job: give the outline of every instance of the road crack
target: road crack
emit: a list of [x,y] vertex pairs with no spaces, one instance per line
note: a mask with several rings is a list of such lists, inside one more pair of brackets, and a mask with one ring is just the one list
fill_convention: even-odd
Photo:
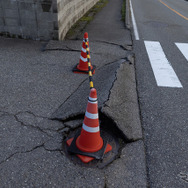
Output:
[[19,152],[18,151],[14,153],[9,156],[4,160],[1,161],[0,164],[1,165],[6,162],[7,162],[16,155],[19,154],[29,153],[34,151],[35,150],[39,148],[44,147],[44,144],[46,143],[43,143],[39,145],[34,147],[30,150],[23,151]]
[[43,129],[38,126],[35,126],[31,124],[26,124],[22,121],[21,121],[18,116],[20,113],[24,113],[22,112],[20,112],[18,113],[14,115],[13,115],[16,121],[18,122],[23,126],[29,127],[37,130],[45,134],[50,137],[54,137],[52,136],[45,131],[49,131],[47,130],[51,131],[53,130],[48,129]]
[[[87,79],[88,81],[88,78],[85,78],[78,86],[65,100],[57,109],[56,111],[58,111],[58,109],[59,109],[72,97],[82,85]],[[53,120],[60,120],[54,117],[54,113],[53,113],[50,119]]]

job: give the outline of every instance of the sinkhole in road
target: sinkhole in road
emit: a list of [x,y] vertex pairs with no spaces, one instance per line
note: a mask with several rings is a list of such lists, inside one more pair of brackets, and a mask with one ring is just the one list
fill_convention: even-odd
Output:
[[[99,168],[99,169],[103,168],[114,161],[115,160],[120,157],[121,153],[121,150],[125,145],[128,141],[125,137],[121,130],[117,127],[115,122],[111,118],[106,116],[105,114],[100,111],[99,110],[100,124],[100,134],[103,140],[105,141],[112,146],[112,150],[104,155],[103,159],[101,160],[94,159],[94,160],[86,164],[81,161],[76,155],[69,152],[68,151],[68,147],[66,143],[67,140],[71,138],[75,137],[76,134],[81,131],[82,126],[82,122],[78,127],[71,129],[63,135],[64,137],[63,143],[62,145],[63,151],[65,154],[67,158],[75,164],[77,164],[84,167]],[[84,117],[83,113],[72,118],[70,119],[73,120],[80,120]]]

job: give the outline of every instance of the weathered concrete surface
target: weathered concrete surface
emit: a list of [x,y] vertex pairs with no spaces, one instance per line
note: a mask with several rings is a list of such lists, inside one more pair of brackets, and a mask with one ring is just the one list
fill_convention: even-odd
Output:
[[21,37],[25,39],[41,40],[58,39],[58,19],[57,4],[57,0],[1,0],[0,3],[0,33],[6,35],[6,36],[17,37]]
[[[107,43],[116,44],[120,45],[125,48],[128,46],[132,46],[132,42],[130,32],[129,30],[125,29],[125,24],[121,21],[122,17],[121,16],[121,6],[123,2],[122,0],[118,1],[113,0],[109,0],[109,2],[105,8],[104,7],[105,11],[100,11],[96,16],[92,23],[93,24],[88,25],[85,30],[89,33],[90,40],[101,41],[103,41]],[[120,7],[119,9],[120,11],[119,10],[118,12],[116,7]],[[80,40],[83,36],[79,36]]]
[[102,112],[111,117],[115,122],[119,129],[123,131],[124,135],[130,140],[137,140],[142,138],[142,132],[139,114],[139,110],[136,89],[136,83],[134,69],[134,64],[130,62],[124,62],[126,63],[122,63],[120,67],[117,71],[117,79],[113,87],[110,91],[110,93],[109,100],[105,102],[105,104],[103,108],[102,107]]
[[130,144],[127,144],[123,150],[122,150],[120,158],[115,161],[112,165],[108,166],[106,170],[105,169],[106,179],[106,186],[109,187],[113,188],[120,187],[136,187],[140,188],[147,187],[146,178],[147,180],[145,165],[145,160],[144,145],[143,141],[140,140]]
[[[87,103],[87,98],[89,95],[89,83],[87,78],[80,86],[60,107],[51,117],[52,119],[65,120],[71,117],[73,117],[77,115],[84,114],[86,109]],[[94,87],[97,88],[98,96],[99,101],[98,102],[99,106],[98,104],[99,109],[101,108],[106,100],[108,100],[109,92],[112,86],[115,79],[116,79],[115,74],[116,71],[122,62],[126,61],[122,59],[122,60],[117,61],[105,66],[98,70],[96,74],[93,78],[94,83]],[[65,109],[67,110],[65,112],[64,108]],[[73,104],[73,106],[71,105],[69,104]],[[83,93],[82,94],[82,95],[79,94]]]
[[52,39],[59,40],[57,39],[63,40],[67,32],[77,20],[83,16],[92,6],[96,4],[100,0],[71,0],[73,1],[67,0],[1,0],[0,5],[0,33],[7,36],[16,37],[21,37],[25,39],[42,40],[48,40]]
[[33,148],[40,146],[44,143],[44,141],[49,139],[48,135],[40,131],[36,128],[34,129],[33,127],[29,126],[25,126],[16,120],[16,118],[12,115],[5,114],[0,116],[0,128],[1,126],[0,135],[1,139],[0,146],[0,162],[1,164],[16,153],[24,152],[28,151],[32,151]]
[[43,147],[39,147],[31,152],[20,153],[16,154],[11,158],[2,164],[1,165],[1,173],[0,177],[1,181],[1,187],[45,187],[49,188],[54,187],[97,187],[95,188],[101,187],[101,188],[105,186],[105,179],[102,171],[95,169],[79,167],[79,166],[75,167],[75,165],[71,163],[69,159],[68,159],[58,151],[49,151]]
[[41,42],[7,39],[1,38],[0,49],[1,47],[0,55],[1,61],[0,68],[1,88],[0,92],[1,96],[0,101],[0,105],[1,111],[4,111],[13,114],[26,111],[31,112],[37,116],[48,117],[58,108],[61,103],[69,97],[86,78],[87,77],[82,77],[72,73],[72,68],[75,63],[80,55],[80,53],[76,52],[69,51],[63,52],[64,51],[41,52]]

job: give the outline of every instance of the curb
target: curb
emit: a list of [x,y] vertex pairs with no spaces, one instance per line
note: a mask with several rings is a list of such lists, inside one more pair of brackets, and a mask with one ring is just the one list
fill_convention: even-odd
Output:
[[[102,108],[102,112],[108,117],[113,119],[118,129],[123,133],[126,143],[123,147],[121,151],[120,158],[115,160],[111,165],[106,168],[106,172],[107,182],[106,180],[107,187],[138,187],[147,188],[147,176],[145,152],[145,148],[143,139],[142,128],[140,119],[138,99],[136,88],[136,86],[134,58],[131,55],[126,62],[125,60],[116,71],[116,80],[111,88],[110,93],[109,99]],[[116,186],[112,184],[118,179],[118,182]],[[121,87],[121,89],[117,89]]]
[[[143,148],[140,150],[142,150],[142,154],[143,160],[144,161],[142,165],[145,166],[145,178],[146,176],[145,183],[146,187],[148,187],[148,174],[147,169],[146,154],[146,150],[144,140],[142,124],[140,114],[138,114],[137,118],[139,119],[142,132],[142,136]],[[130,12],[130,0],[126,0],[126,8],[125,12],[126,10],[125,19],[125,24],[126,28],[130,30],[130,32],[133,32],[132,29],[131,10]],[[129,57],[128,60],[132,63],[133,63],[134,68],[135,82],[135,88],[137,88],[136,74],[135,67],[135,57],[133,56],[131,56],[131,60]],[[138,112],[139,111],[140,111],[139,103],[138,100],[137,101]],[[136,90],[137,99],[138,99],[138,95],[137,91]],[[133,44],[133,39],[132,42]]]
[[130,5],[129,0],[126,0],[126,8],[125,21],[126,28],[130,29],[131,27],[131,23],[130,10]]
[[122,132],[125,138],[128,139],[128,142],[132,142],[143,139],[142,133],[142,129],[140,119],[139,111],[138,98],[136,89],[135,68],[134,70],[135,65],[134,64],[133,57],[129,57],[130,60],[123,62],[120,66],[116,71],[116,80],[113,85],[113,86],[110,91],[109,100],[105,102],[105,104],[102,108],[102,112],[107,116],[113,119],[117,126]]

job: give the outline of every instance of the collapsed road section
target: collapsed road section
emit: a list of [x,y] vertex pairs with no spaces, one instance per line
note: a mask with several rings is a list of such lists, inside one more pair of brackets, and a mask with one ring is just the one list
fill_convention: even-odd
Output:
[[[12,58],[5,63],[10,68],[14,62],[14,70],[11,75],[13,79],[4,88],[4,93],[8,88],[10,92],[16,87],[15,94],[10,96],[2,94],[0,119],[1,119],[1,143],[3,144],[1,148],[1,171],[2,187],[10,187],[16,184],[20,187],[25,186],[32,186],[43,187],[47,185],[73,187],[79,182],[80,187],[89,187],[92,183],[92,187],[116,187],[120,186],[127,187],[133,187],[138,184],[145,188],[146,182],[144,146],[141,135],[138,119],[134,118],[139,114],[137,107],[137,97],[134,93],[136,89],[135,83],[134,66],[134,61],[127,60],[130,52],[123,49],[118,45],[101,42],[90,41],[91,55],[91,62],[96,65],[96,72],[93,76],[93,81],[97,89],[98,95],[99,118],[101,127],[101,134],[104,132],[116,138],[113,142],[109,139],[110,144],[116,151],[109,152],[109,155],[116,153],[113,157],[107,155],[103,162],[89,168],[85,165],[80,165],[70,158],[62,147],[66,139],[71,137],[71,134],[82,126],[89,91],[89,87],[88,75],[76,74],[72,73],[72,68],[79,62],[80,52],[82,41],[76,41],[60,42],[50,41],[46,47],[48,51],[40,52],[38,42],[20,42],[19,40],[13,41],[9,39],[1,41],[7,44],[2,46],[2,51],[10,49],[10,55],[6,57],[4,52],[4,59]],[[50,46],[61,49],[67,46],[71,51],[57,50],[50,51]],[[2,77],[6,78],[7,74],[5,68],[2,67],[1,72]],[[27,62],[22,58],[25,53],[28,58]],[[21,72],[18,76],[14,71]],[[11,100],[16,103],[6,103]],[[14,56],[15,52],[19,54],[17,57]],[[135,113],[131,109],[135,106]],[[119,148],[115,147],[118,142]],[[11,48],[16,45],[18,48]]]
[[[113,54],[116,58],[113,62],[109,62],[97,64],[95,75],[92,77],[98,92],[100,129],[102,137],[106,138],[112,147],[112,152],[107,153],[102,160],[95,160],[87,164],[83,164],[76,155],[71,155],[69,151],[66,143],[68,139],[73,138],[76,134],[76,132],[80,132],[84,122],[84,115],[87,104],[87,99],[89,91],[89,82],[86,76],[84,80],[78,87],[76,91],[69,96],[65,101],[53,114],[51,118],[62,122],[67,128],[65,132],[62,132],[64,140],[63,141],[62,154],[64,155],[75,165],[79,164],[80,167],[89,167],[102,169],[111,167],[115,164],[115,161],[122,161],[124,154],[123,154],[127,147],[138,144],[137,148],[133,153],[134,157],[130,155],[125,157],[134,159],[133,166],[139,162],[139,171],[137,167],[133,173],[135,177],[145,183],[142,185],[146,186],[146,179],[145,158],[144,147],[142,139],[142,131],[140,122],[137,98],[136,89],[136,84],[134,68],[134,56],[129,51],[125,51],[121,46],[97,41],[98,42],[90,42],[90,46],[96,45],[101,46],[99,45],[111,46],[112,49],[116,48],[116,50],[109,51],[107,52]],[[72,48],[70,49],[76,51],[79,49],[72,47],[70,43],[65,45],[65,42],[64,45],[58,47],[58,50],[66,48]],[[101,54],[98,50],[97,46],[95,52],[91,51],[91,59],[96,55]],[[139,159],[134,158],[138,155],[137,151],[139,151]],[[106,58],[109,54],[103,54]],[[48,48],[53,45],[54,44],[49,44]],[[118,177],[121,174],[117,173]],[[124,52],[120,56],[121,52]],[[118,61],[118,55],[120,59]],[[82,74],[77,76],[83,76]],[[73,106],[69,105],[73,103]]]
[[[97,95],[91,93],[94,88],[92,78],[92,72],[94,72],[90,67],[92,66],[90,60],[90,54],[88,37],[88,33],[85,33],[84,36],[79,64],[73,70],[74,74],[75,73],[89,74],[90,85],[90,89],[91,89],[86,112],[82,127],[82,131],[77,131],[76,135],[72,138],[68,139],[66,142],[69,147],[65,148],[71,153],[75,154],[79,157],[82,162],[87,163],[95,159],[102,160],[105,153],[112,151],[112,147],[107,141],[109,136],[105,136],[105,139],[102,139],[100,135],[99,123],[98,114]],[[104,78],[102,78],[102,75],[110,75],[113,80],[109,83],[111,84],[109,90],[108,99],[105,99],[101,105],[103,107],[105,103],[103,110],[109,116],[110,112],[121,118],[119,121],[120,127],[114,126],[113,122],[106,126],[106,130],[111,133],[113,139],[113,132],[109,130],[111,126],[112,130],[117,129],[124,134],[124,138],[128,142],[141,139],[142,138],[140,122],[139,121],[139,115],[137,103],[137,97],[132,95],[134,91],[130,89],[134,88],[129,84],[129,91],[127,91],[128,94],[124,95],[124,90],[122,93],[120,88],[116,88],[117,92],[116,97],[119,97],[115,104],[111,108],[109,111],[110,104],[108,104],[111,93],[111,90],[114,86],[114,82],[117,81],[117,72],[118,67],[124,68],[122,63],[132,66],[133,57],[132,60],[129,55],[130,60],[126,62],[122,59],[114,63],[117,67],[109,70],[113,70],[113,73],[106,70],[107,69],[102,70],[100,75],[96,73],[97,78],[96,83],[100,83],[101,79],[102,79],[104,85],[99,84],[100,92],[106,92],[109,81],[108,77],[104,76]],[[65,121],[74,117],[82,115],[77,115],[80,111],[80,105],[75,105],[72,113],[72,109],[67,111],[68,107],[65,103],[53,114],[52,119],[55,119]],[[131,110],[134,109],[135,114],[130,117],[134,118],[126,125],[127,120],[130,115],[129,111],[124,110],[121,112],[118,111],[125,102],[130,100],[134,100],[129,104]],[[83,95],[83,91],[87,91],[87,86],[86,88],[78,92],[78,96],[72,96],[68,99],[67,104],[75,104]],[[119,144],[116,144],[114,148],[114,155],[112,155],[112,158],[115,159],[119,149]],[[131,76],[131,70],[127,75],[133,85],[135,82],[133,73]],[[68,114],[65,120],[63,117],[65,114],[65,109]],[[74,111],[76,106],[78,106],[78,113]],[[122,124],[122,117],[126,117],[125,121],[123,121],[123,127]],[[121,88],[124,88],[123,85],[126,81],[123,80]],[[75,101],[70,102],[71,98],[76,99]],[[118,114],[112,110],[115,108]],[[122,80],[123,78],[122,76],[118,80]],[[96,102],[92,102],[95,98]],[[109,162],[113,162],[110,158]],[[123,106],[128,110],[128,107]],[[84,86],[88,84],[83,83]],[[132,93],[130,96],[130,90]],[[125,96],[125,99],[121,98]],[[96,103],[96,107],[93,103]],[[136,127],[132,126],[136,124]],[[92,114],[94,112],[97,114]],[[104,164],[108,164],[107,162]]]
[[[103,10],[87,28],[90,38],[90,52],[92,65],[96,65],[96,72],[93,76],[93,81],[97,90],[98,104],[98,111],[101,133],[102,137],[103,132],[109,136],[108,140],[113,149],[104,156],[103,161],[96,164],[97,160],[87,164],[81,163],[79,165],[77,156],[68,154],[66,148],[66,140],[75,136],[75,132],[82,128],[87,102],[88,95],[90,90],[88,86],[88,75],[80,74],[74,74],[72,70],[79,62],[82,40],[50,41],[43,47],[43,51],[39,50],[41,46],[41,42],[5,39],[0,38],[0,57],[3,62],[0,71],[1,79],[0,102],[0,122],[1,126],[0,133],[1,140],[0,155],[0,172],[1,187],[97,187],[147,187],[146,178],[145,155],[141,129],[140,125],[136,91],[136,84],[134,72],[134,61],[131,60],[131,48],[132,43],[130,34],[130,30],[126,30],[119,17],[121,4],[122,1],[117,1],[109,0],[108,4]],[[110,24],[105,21],[110,20]]]

